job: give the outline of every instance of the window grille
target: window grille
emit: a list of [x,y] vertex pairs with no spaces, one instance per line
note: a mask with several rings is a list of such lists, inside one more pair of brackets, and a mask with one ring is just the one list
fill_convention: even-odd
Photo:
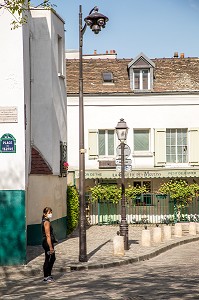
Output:
[[62,176],[66,176],[68,169],[67,154],[67,143],[61,141],[60,144],[60,175]]

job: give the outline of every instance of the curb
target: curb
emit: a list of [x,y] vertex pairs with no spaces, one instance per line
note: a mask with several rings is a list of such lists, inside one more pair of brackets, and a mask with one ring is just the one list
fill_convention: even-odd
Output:
[[163,246],[161,248],[154,251],[148,254],[145,254],[137,257],[124,259],[117,262],[113,262],[97,264],[87,265],[76,265],[78,266],[71,265],[70,267],[71,271],[77,271],[93,269],[106,268],[113,267],[130,264],[142,261],[148,260],[157,256],[160,254],[165,252],[171,249],[181,245],[197,241],[199,241],[199,236],[195,237],[193,237],[179,241],[173,243],[169,245]]

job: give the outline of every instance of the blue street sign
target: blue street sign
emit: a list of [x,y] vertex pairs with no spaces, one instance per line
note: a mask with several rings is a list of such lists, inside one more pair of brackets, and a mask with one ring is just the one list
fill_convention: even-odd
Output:
[[16,140],[11,134],[7,133],[3,135],[0,139],[0,153],[16,153]]

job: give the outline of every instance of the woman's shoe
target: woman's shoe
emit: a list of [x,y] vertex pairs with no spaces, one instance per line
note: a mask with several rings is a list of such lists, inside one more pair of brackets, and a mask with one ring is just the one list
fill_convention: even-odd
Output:
[[47,276],[49,277],[44,277],[43,282],[48,283],[54,282],[55,281],[52,276]]

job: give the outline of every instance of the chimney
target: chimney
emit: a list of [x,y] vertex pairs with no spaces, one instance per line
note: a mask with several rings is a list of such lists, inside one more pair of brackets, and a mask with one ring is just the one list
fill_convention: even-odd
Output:
[[178,52],[174,52],[174,58],[178,58]]
[[113,50],[110,50],[110,54],[113,54]]
[[94,50],[94,55],[98,54],[97,53],[97,50]]
[[106,54],[108,54],[108,50],[106,50]]
[[181,53],[180,56],[180,58],[184,58],[184,53]]

